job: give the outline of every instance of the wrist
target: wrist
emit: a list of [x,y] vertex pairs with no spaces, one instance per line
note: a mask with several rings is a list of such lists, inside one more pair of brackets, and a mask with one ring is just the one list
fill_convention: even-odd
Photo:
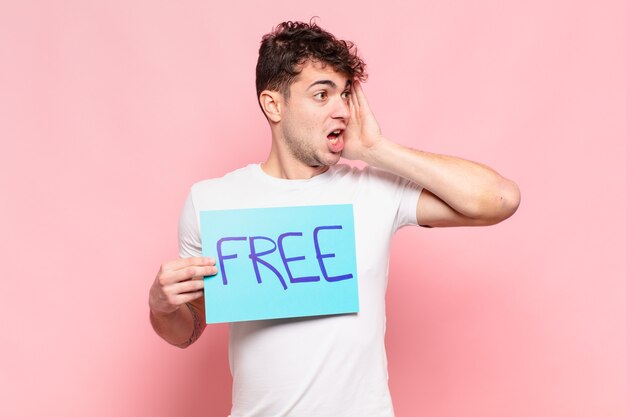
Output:
[[158,320],[161,319],[171,319],[178,315],[179,311],[179,307],[175,307],[174,309],[170,311],[166,311],[155,309],[154,307],[150,306],[150,315],[156,319]]
[[381,169],[388,170],[388,161],[393,158],[388,157],[400,146],[383,136],[378,139],[375,144],[370,147],[365,154],[363,160],[369,165]]

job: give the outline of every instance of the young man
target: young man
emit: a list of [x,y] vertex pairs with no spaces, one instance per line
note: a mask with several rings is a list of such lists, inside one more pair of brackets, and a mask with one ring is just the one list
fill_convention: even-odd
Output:
[[[180,219],[180,259],[163,263],[150,291],[151,322],[156,332],[171,344],[184,348],[197,340],[205,326],[202,276],[217,274],[214,259],[201,257],[201,243],[197,220],[199,211],[213,209],[332,204],[353,204],[354,215],[360,309],[359,313],[309,318],[269,320],[232,323],[230,327],[230,356],[233,379],[233,416],[344,416],[393,416],[393,410],[387,383],[386,353],[384,348],[385,314],[384,298],[387,280],[388,252],[393,233],[400,227],[412,224],[430,227],[491,225],[510,217],[519,205],[520,194],[516,184],[483,165],[461,159],[409,149],[394,143],[382,135],[359,82],[365,78],[364,64],[351,44],[337,39],[314,24],[285,22],[263,37],[257,68],[257,92],[260,106],[270,125],[272,136],[271,152],[264,163],[247,166],[219,178],[199,182],[192,187]],[[366,162],[368,167],[361,170],[337,164],[341,156]]]

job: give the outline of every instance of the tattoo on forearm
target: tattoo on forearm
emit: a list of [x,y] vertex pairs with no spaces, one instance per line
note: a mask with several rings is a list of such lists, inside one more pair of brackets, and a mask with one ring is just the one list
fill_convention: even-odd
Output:
[[183,348],[187,347],[193,343],[199,338],[203,331],[204,327],[202,321],[198,315],[194,307],[189,303],[184,304],[188,307],[193,319],[193,330],[191,335],[189,339],[182,343],[176,346]]

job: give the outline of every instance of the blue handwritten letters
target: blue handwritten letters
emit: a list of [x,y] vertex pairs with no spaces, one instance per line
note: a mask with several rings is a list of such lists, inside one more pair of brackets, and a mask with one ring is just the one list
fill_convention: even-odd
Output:
[[215,258],[219,274],[205,278],[205,295],[206,323],[212,323],[323,315],[358,312],[358,296],[353,211],[352,205],[310,206],[202,211],[200,215],[200,225],[203,255]]

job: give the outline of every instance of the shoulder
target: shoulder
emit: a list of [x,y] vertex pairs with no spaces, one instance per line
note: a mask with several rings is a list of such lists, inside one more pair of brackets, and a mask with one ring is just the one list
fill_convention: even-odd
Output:
[[211,178],[202,180],[195,183],[191,186],[191,194],[201,193],[208,191],[213,191],[217,188],[228,186],[245,180],[251,176],[254,165],[248,165],[246,166],[232,171],[220,177]]
[[364,185],[388,187],[396,187],[405,185],[408,181],[401,177],[378,168],[373,167],[366,165],[361,167],[359,166],[351,166],[344,164],[339,164],[333,167],[333,179],[345,179],[360,183]]

